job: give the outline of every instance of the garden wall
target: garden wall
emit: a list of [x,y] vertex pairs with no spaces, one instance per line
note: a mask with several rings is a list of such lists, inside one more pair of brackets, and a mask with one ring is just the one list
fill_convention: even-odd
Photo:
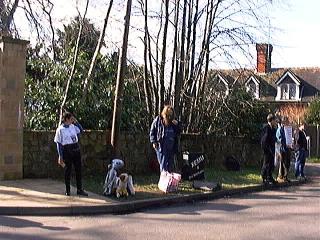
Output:
[[[242,165],[258,165],[261,158],[261,152],[258,143],[248,143],[244,138],[224,137],[220,137],[205,135],[181,135],[180,151],[189,151],[204,152],[206,159],[206,167],[214,167],[221,166],[226,156],[232,155],[241,161]],[[54,131],[24,131],[23,166],[23,173],[24,177],[55,177],[62,176],[63,172],[61,168],[57,164],[57,156],[56,146],[53,141],[54,135]],[[123,134],[120,142],[122,155],[126,165],[125,171],[131,172],[133,174],[142,174],[154,171],[158,171],[156,159],[154,152],[149,144],[148,135],[141,135]],[[110,131],[85,131],[82,135],[80,140],[84,170],[84,174],[105,174],[107,165],[111,159],[111,147],[107,142],[110,138]],[[180,164],[182,157],[178,157]]]

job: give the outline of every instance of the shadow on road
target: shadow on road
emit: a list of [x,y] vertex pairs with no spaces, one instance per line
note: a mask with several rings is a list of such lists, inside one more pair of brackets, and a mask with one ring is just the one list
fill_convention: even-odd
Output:
[[42,240],[52,240],[51,236],[50,238],[49,238],[37,236],[29,235],[14,233],[0,233],[0,239],[13,240],[19,239],[28,240],[35,240],[33,239]]
[[46,226],[41,223],[33,221],[17,218],[5,216],[0,216],[0,224],[1,226],[5,226],[13,228],[19,228],[36,227],[48,230],[55,231],[61,231],[70,230],[70,228],[64,227],[58,227],[50,226]]

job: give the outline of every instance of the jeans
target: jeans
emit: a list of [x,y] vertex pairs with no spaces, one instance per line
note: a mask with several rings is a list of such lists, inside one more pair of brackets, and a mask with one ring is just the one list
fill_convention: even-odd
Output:
[[160,172],[165,171],[171,172],[173,171],[174,159],[174,153],[171,151],[160,151],[159,148],[156,152],[157,157],[160,167]]
[[307,151],[304,149],[298,149],[295,154],[296,158],[295,167],[295,176],[297,177],[302,176],[300,177],[304,177],[304,168],[307,155]]

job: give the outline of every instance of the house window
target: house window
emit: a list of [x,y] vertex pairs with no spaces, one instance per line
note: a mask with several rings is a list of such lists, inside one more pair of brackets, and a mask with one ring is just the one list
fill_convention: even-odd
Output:
[[247,91],[250,92],[257,100],[259,97],[259,88],[257,84],[255,82],[251,81],[247,84]]
[[218,82],[214,83],[213,90],[214,90],[217,97],[224,97],[228,95],[229,93],[229,89],[228,85],[225,80],[224,80],[220,77],[218,76],[216,79],[216,81]]
[[296,99],[296,85],[291,83],[289,84],[281,84],[281,99],[284,100],[292,100]]

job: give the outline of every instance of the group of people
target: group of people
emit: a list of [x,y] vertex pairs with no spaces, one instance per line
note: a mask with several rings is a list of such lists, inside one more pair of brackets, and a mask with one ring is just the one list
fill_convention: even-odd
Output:
[[[274,184],[278,182],[286,182],[290,181],[288,175],[293,152],[295,153],[295,177],[301,179],[305,179],[304,170],[305,163],[308,152],[307,139],[305,131],[305,125],[303,121],[293,133],[292,128],[287,117],[277,118],[272,113],[267,116],[267,124],[263,129],[263,133],[261,139],[261,145],[264,155],[261,173],[264,184]],[[70,196],[70,181],[72,165],[74,165],[76,174],[77,194],[84,196],[89,196],[82,188],[81,169],[81,159],[79,143],[79,136],[83,129],[82,127],[71,113],[65,112],[63,116],[63,123],[57,128],[54,141],[57,145],[57,149],[59,157],[58,162],[65,169],[65,186],[66,188],[65,195]],[[165,105],[160,115],[156,117],[152,123],[149,135],[150,141],[156,153],[160,167],[160,171],[172,172],[174,165],[174,156],[178,150],[178,137],[181,130],[178,122],[175,118],[173,106]],[[272,175],[277,164],[279,168],[277,179],[275,180]]]
[[[88,194],[83,190],[81,172],[81,157],[79,143],[79,138],[83,128],[73,115],[71,112],[64,112],[62,119],[62,124],[57,128],[54,140],[57,146],[58,158],[58,164],[64,168],[65,186],[65,196],[71,196],[70,186],[70,182],[72,166],[74,166],[76,178],[77,195],[88,196]],[[172,172],[174,164],[174,156],[178,148],[178,137],[180,133],[180,128],[178,122],[175,118],[173,106],[165,105],[160,115],[155,118],[151,126],[150,135],[150,140],[156,152],[160,167],[160,172],[165,171]]]
[[[261,140],[261,146],[264,153],[261,174],[264,184],[275,184],[278,182],[288,182],[290,181],[288,177],[290,167],[290,163],[293,156],[295,157],[295,177],[300,180],[305,180],[304,169],[306,159],[308,152],[308,148],[307,139],[305,131],[305,123],[302,121],[294,132],[291,125],[290,125],[288,117],[284,116],[280,117],[276,117],[272,114],[267,115],[267,125],[263,129]],[[278,174],[276,179],[273,178],[272,174],[277,165],[279,167]]]

